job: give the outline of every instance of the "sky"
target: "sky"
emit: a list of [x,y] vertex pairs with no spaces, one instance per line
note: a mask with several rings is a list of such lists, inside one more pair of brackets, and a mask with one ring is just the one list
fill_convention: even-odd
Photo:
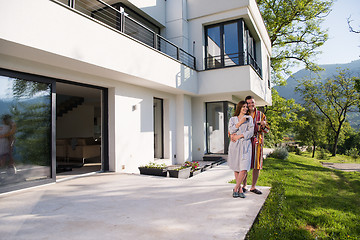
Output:
[[355,30],[360,30],[360,0],[335,0],[332,8],[332,12],[328,15],[322,26],[328,29],[328,33],[329,37],[328,41],[319,49],[324,53],[317,55],[317,64],[323,64],[348,63],[354,60],[360,60],[360,34],[350,33],[348,25],[347,20],[350,16],[353,21],[351,25]]

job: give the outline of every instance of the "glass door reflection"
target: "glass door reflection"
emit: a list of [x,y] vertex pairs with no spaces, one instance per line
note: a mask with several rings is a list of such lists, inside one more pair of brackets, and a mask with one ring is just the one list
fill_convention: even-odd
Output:
[[9,187],[51,178],[51,84],[1,75],[0,76],[0,113],[0,193],[5,188]]

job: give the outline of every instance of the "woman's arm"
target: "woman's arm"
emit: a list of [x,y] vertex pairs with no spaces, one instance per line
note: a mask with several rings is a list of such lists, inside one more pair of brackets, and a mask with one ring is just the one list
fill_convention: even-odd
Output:
[[231,119],[230,117],[228,128],[230,136],[231,135],[237,132],[239,128],[240,127],[236,127],[237,124],[235,123],[235,119],[233,116]]
[[243,134],[245,140],[247,140],[251,138],[254,134],[254,126],[253,121],[250,120],[247,124],[247,128],[246,130]]

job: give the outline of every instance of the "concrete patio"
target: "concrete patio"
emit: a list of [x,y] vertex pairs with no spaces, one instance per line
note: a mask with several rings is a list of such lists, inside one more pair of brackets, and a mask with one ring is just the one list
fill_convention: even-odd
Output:
[[233,177],[233,173],[225,163],[188,179],[180,179],[131,174],[107,173],[100,173],[25,190],[0,195],[0,238],[10,240],[50,239],[54,240],[67,239],[140,239],[147,240],[170,239],[185,240],[194,239],[199,240],[222,239],[244,239],[269,193],[270,187],[258,187],[264,194],[258,195],[247,192],[245,199],[233,198],[232,193],[233,184],[228,183]]

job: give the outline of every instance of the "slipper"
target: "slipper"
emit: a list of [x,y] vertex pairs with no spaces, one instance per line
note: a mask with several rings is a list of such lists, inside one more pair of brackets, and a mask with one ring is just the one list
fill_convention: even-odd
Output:
[[233,198],[237,198],[240,197],[239,192],[237,192],[233,190]]
[[256,194],[262,194],[262,192],[260,190],[256,189],[251,190],[250,188],[250,192],[252,192]]

